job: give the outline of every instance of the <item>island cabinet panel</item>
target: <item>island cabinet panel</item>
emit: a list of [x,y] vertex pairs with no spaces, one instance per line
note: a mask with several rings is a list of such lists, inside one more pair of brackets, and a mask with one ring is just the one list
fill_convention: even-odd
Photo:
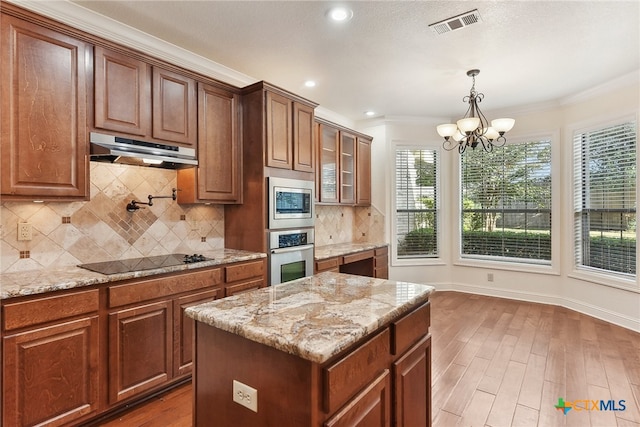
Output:
[[164,383],[172,378],[172,360],[173,346],[172,342],[173,322],[171,301],[163,301],[117,311],[109,314],[109,403],[116,403]]
[[324,369],[325,410],[329,413],[333,413],[352,397],[389,365],[390,341],[390,333],[388,328],[377,335],[343,358]]
[[347,405],[327,421],[324,425],[326,427],[391,427],[391,376],[389,370],[385,369],[383,373],[380,375],[363,390]]
[[399,355],[403,353],[414,343],[424,336],[424,331],[428,330],[430,326],[430,303],[429,301],[407,315],[392,323],[391,327],[392,337],[392,354]]
[[3,397],[2,425],[9,426],[57,425],[68,425],[78,419],[97,413],[99,402],[99,336],[98,315],[96,314],[4,337],[2,341],[3,359],[2,381]]
[[177,197],[178,203],[196,203],[205,202],[228,203],[242,203],[242,156],[239,126],[239,95],[211,85],[199,83],[198,88],[198,167],[177,170],[177,180],[179,191]]
[[223,296],[222,288],[211,290],[178,298],[174,302],[174,343],[173,366],[173,373],[175,377],[190,374],[192,370],[193,350],[194,324],[194,320],[188,317],[184,313],[185,309],[189,307],[214,300]]
[[144,137],[151,134],[151,66],[140,60],[96,46],[94,50],[95,65],[94,70],[94,124],[96,128],[111,130]]
[[397,426],[431,426],[431,335],[423,337],[423,338],[393,364],[394,390],[394,411]]
[[154,138],[167,140],[195,147],[197,143],[197,92],[195,80],[177,73],[153,66],[152,103],[152,134]]
[[0,188],[3,200],[37,199],[46,200],[85,200],[89,197],[88,160],[88,138],[86,114],[87,94],[87,78],[92,72],[92,45],[65,35],[2,13],[0,27],[0,77],[3,83],[0,87],[0,103],[1,133],[0,154],[2,171]]

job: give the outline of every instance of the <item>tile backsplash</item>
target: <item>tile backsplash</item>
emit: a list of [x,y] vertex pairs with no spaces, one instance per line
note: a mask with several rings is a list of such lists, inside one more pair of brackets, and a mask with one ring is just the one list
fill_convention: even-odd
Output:
[[[67,202],[3,202],[0,206],[0,273],[54,268],[113,259],[139,257],[170,253],[198,253],[224,247],[224,207],[220,205],[181,205],[170,199],[156,199],[150,207],[146,206],[134,212],[127,212],[126,205],[133,200],[148,202],[148,195],[170,196],[176,184],[176,171],[170,170],[91,162],[91,201]],[[316,245],[354,242],[363,243],[384,243],[384,216],[373,207],[361,207],[316,205]],[[32,225],[32,241],[18,241],[18,223],[27,222]]]
[[[134,212],[127,212],[126,205],[132,200],[148,203],[148,195],[161,196],[170,196],[176,184],[176,171],[170,170],[91,162],[91,200],[86,202],[3,202],[0,208],[1,228],[0,273],[60,267],[110,259],[138,257],[170,253],[195,253],[224,247],[224,208],[220,205],[179,205],[171,199],[155,199],[152,206],[146,206]],[[20,221],[32,223],[32,241],[17,241],[17,225]],[[20,256],[28,252],[28,257]]]
[[374,206],[366,207],[359,207],[324,205],[316,205],[315,244],[320,246],[323,245],[354,242],[357,243],[381,243],[385,241],[384,234],[384,216]]

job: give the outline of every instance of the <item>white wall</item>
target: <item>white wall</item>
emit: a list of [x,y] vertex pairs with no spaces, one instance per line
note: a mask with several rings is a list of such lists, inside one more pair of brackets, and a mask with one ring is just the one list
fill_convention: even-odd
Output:
[[[640,109],[639,102],[640,86],[637,72],[588,91],[557,102],[521,108],[510,112],[485,112],[489,118],[506,115],[516,118],[516,125],[507,137],[514,139],[548,134],[553,136],[555,167],[551,174],[554,181],[553,258],[551,267],[526,267],[490,262],[470,262],[459,258],[458,153],[441,150],[441,221],[440,259],[420,265],[409,265],[403,260],[391,260],[390,279],[431,283],[441,290],[455,290],[565,306],[640,332],[640,288],[638,278],[633,282],[617,280],[605,275],[598,277],[575,271],[573,258],[572,177],[572,131],[588,124],[593,125],[624,116],[637,116]],[[368,123],[358,123],[358,130],[371,134],[376,131],[372,169],[374,173],[373,200],[379,210],[385,213],[387,236],[391,236],[393,214],[391,200],[395,192],[390,183],[393,172],[394,148],[396,144],[419,144],[427,148],[441,148],[441,139],[435,131],[435,125],[446,120],[436,119],[387,118]],[[487,273],[493,273],[493,282],[488,281]],[[380,171],[385,171],[384,179],[376,175]]]

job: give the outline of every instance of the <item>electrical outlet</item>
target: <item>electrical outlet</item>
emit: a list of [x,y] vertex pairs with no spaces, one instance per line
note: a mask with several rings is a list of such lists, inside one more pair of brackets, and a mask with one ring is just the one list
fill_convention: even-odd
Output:
[[18,235],[17,239],[20,241],[28,241],[32,240],[32,227],[31,223],[18,223]]
[[489,282],[493,282],[494,280],[494,274],[492,273],[488,273],[487,276],[487,281]]
[[233,379],[233,401],[257,413],[258,412],[257,403],[257,390],[242,383]]

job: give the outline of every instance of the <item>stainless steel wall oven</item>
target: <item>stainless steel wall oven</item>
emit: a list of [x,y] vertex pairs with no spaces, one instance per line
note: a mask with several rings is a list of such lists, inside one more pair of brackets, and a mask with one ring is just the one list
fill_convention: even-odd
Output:
[[314,231],[311,227],[306,229],[280,231],[272,231],[268,233],[269,247],[269,270],[270,285],[282,283],[304,277],[313,275],[314,267]]

